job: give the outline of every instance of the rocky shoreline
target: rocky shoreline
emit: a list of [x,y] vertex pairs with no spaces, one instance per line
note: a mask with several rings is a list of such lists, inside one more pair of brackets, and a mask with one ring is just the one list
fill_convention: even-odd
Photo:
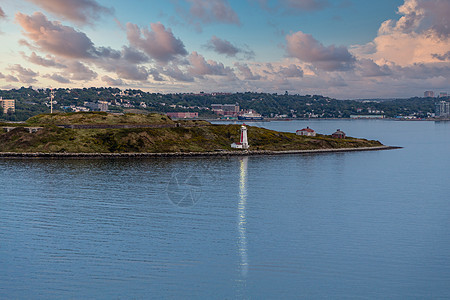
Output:
[[77,158],[145,158],[172,157],[215,157],[238,156],[274,155],[299,154],[324,153],[341,152],[370,151],[399,149],[403,147],[391,146],[379,146],[375,147],[344,148],[324,149],[302,150],[275,151],[263,150],[228,151],[222,151],[220,150],[212,152],[185,152],[163,153],[38,153],[26,153],[4,152],[0,152],[0,158],[52,158],[56,159]]

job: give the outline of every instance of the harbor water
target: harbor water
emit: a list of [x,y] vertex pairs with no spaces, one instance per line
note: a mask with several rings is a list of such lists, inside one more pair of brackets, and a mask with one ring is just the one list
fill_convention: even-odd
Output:
[[360,152],[242,157],[125,159],[0,159],[0,299],[149,299],[154,298],[187,299],[201,298],[212,299],[442,299],[450,296],[450,122],[410,122],[382,120],[307,120],[284,122],[261,122],[249,124],[292,133],[307,126],[321,133],[330,134],[340,128],[350,136],[379,140],[387,145],[404,147],[396,150]]

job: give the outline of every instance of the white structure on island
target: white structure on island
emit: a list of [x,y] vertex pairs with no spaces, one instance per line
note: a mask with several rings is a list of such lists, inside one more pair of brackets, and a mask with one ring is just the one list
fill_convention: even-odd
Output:
[[249,147],[247,135],[247,129],[245,124],[244,123],[241,127],[240,142],[231,144],[231,147],[237,149],[248,149]]
[[300,130],[297,130],[296,133],[297,135],[308,136],[314,136],[312,137],[316,136],[316,132],[312,129],[308,127],[304,128]]

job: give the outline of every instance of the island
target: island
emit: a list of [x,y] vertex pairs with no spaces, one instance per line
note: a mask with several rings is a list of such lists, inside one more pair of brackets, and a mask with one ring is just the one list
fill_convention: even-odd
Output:
[[67,113],[43,114],[35,116],[22,123],[4,123],[0,124],[0,157],[121,157],[187,156],[257,155],[341,151],[382,150],[397,148],[384,145],[378,141],[348,137],[339,139],[328,135],[303,136],[293,133],[279,132],[254,126],[248,126],[248,137],[250,148],[245,150],[232,148],[231,144],[240,140],[241,124],[219,125],[200,120],[172,120],[169,116],[158,114],[116,114],[101,112],[89,112],[85,113]]

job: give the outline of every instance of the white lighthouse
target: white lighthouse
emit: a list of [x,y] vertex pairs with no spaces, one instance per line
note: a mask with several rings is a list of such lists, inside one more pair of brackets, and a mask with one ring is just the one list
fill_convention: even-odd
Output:
[[244,123],[241,127],[240,142],[231,144],[232,149],[233,148],[240,149],[248,149],[249,147],[247,135],[247,129],[245,124]]

